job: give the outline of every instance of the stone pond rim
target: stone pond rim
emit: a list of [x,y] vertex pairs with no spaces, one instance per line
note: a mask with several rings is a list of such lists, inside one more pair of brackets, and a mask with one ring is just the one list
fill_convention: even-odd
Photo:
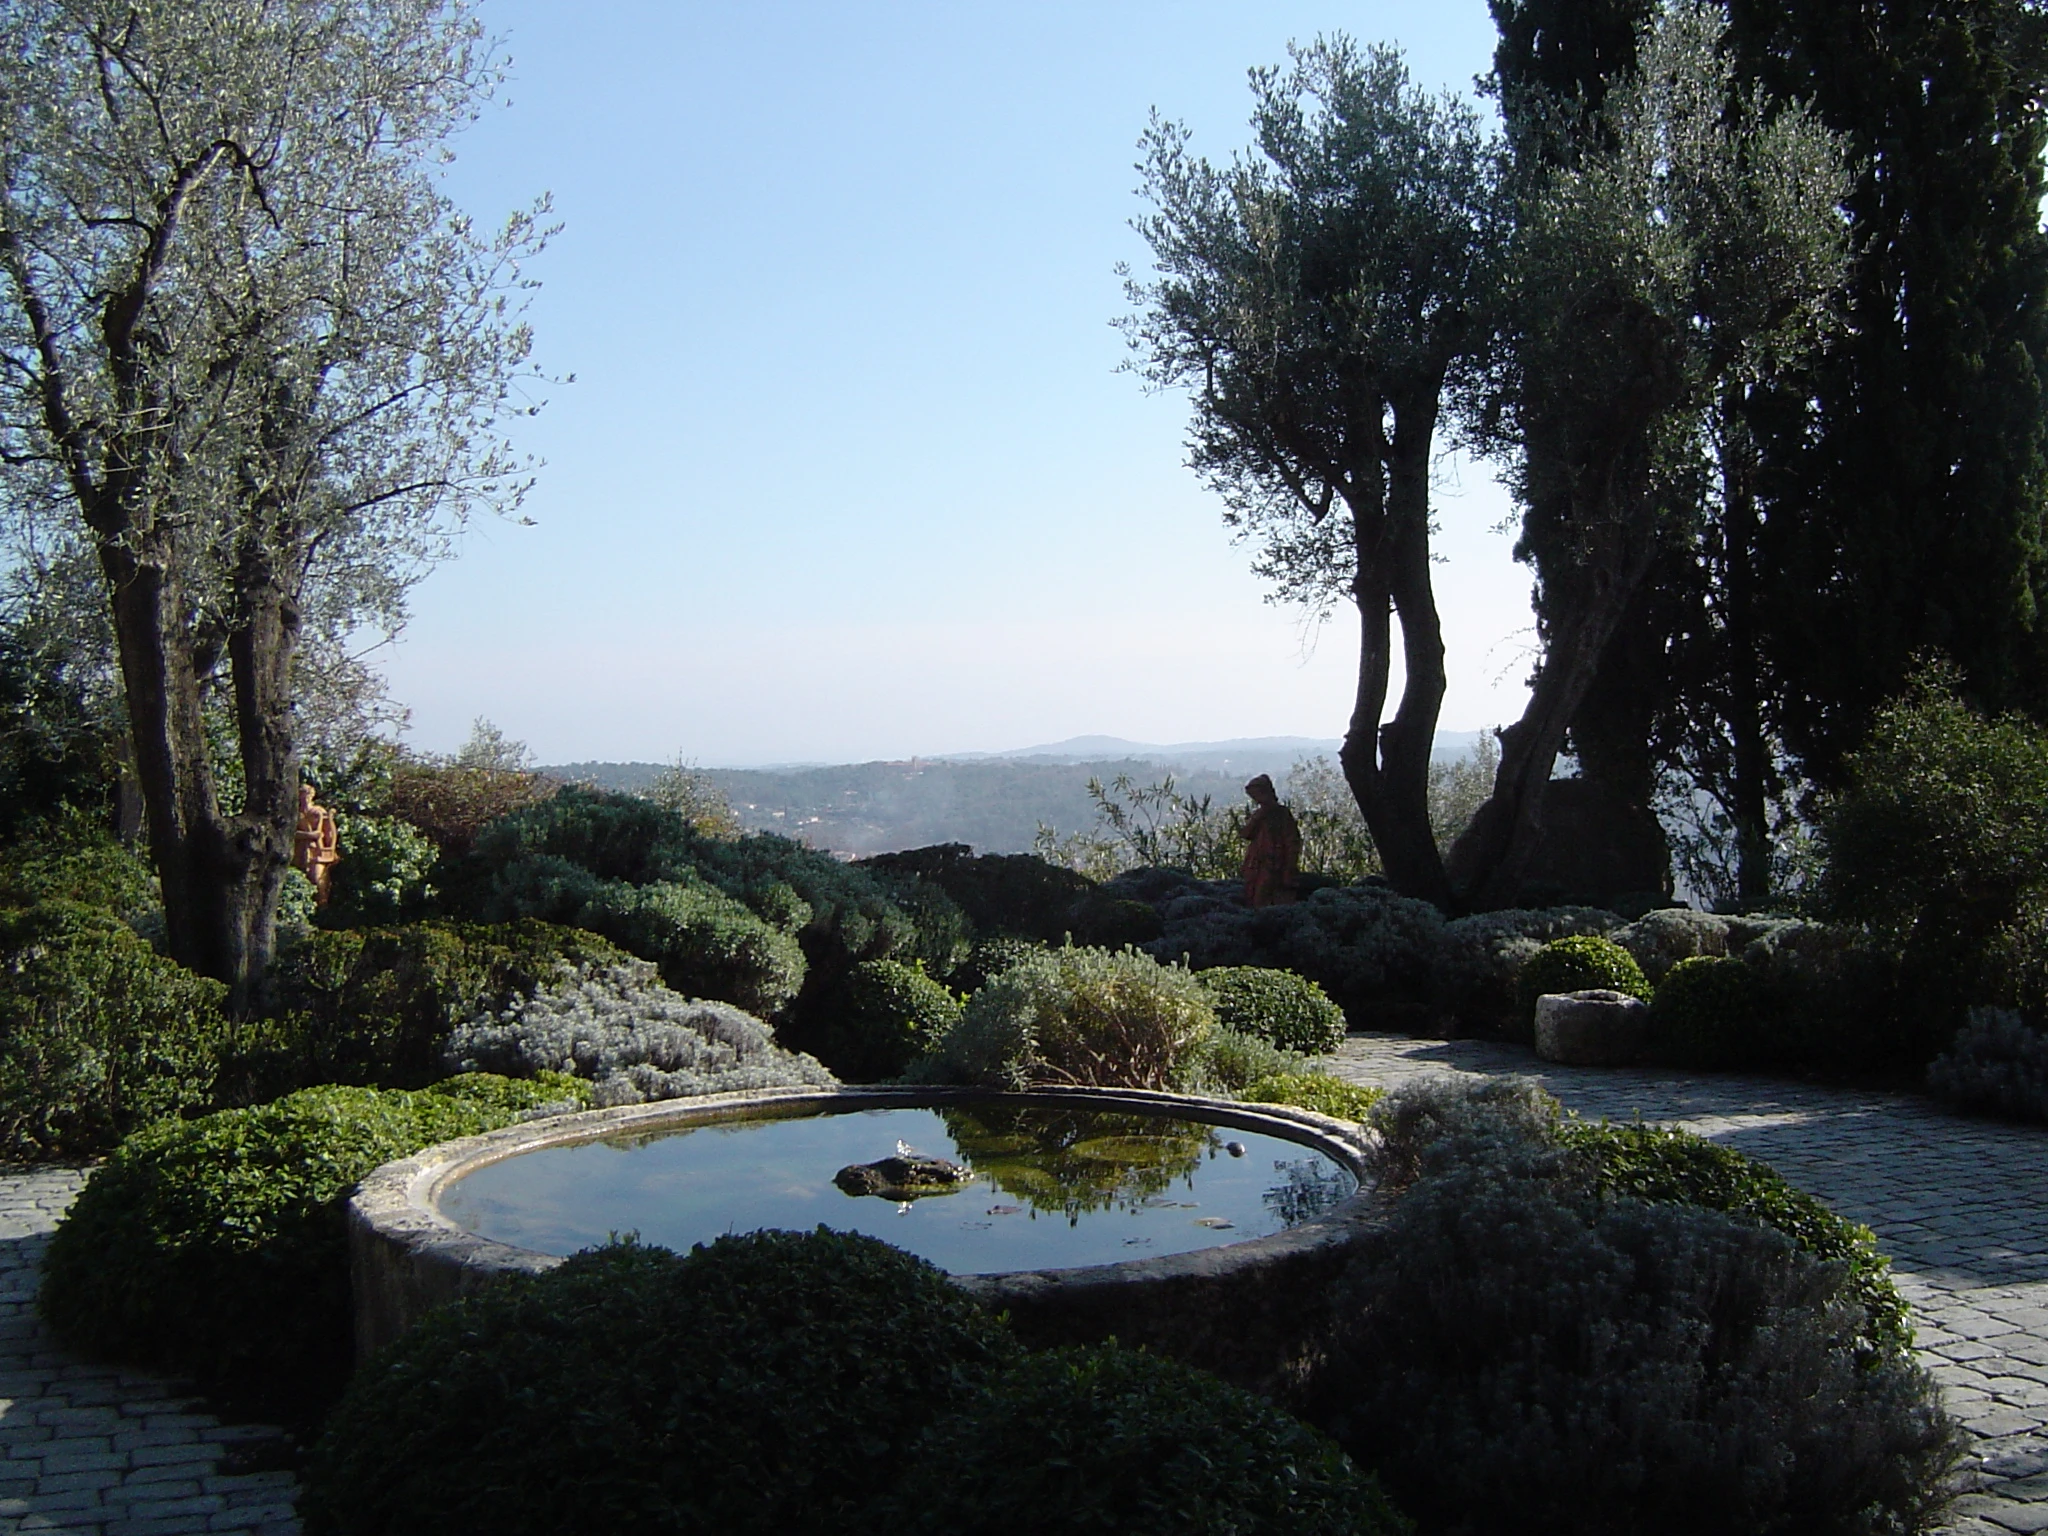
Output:
[[544,1273],[563,1259],[472,1234],[439,1212],[440,1191],[483,1166],[544,1148],[800,1110],[835,1112],[995,1104],[1143,1114],[1279,1136],[1326,1155],[1357,1179],[1361,1187],[1330,1210],[1283,1232],[1193,1251],[1085,1267],[955,1276],[955,1282],[1010,1317],[1014,1330],[1032,1347],[1116,1339],[1186,1360],[1255,1390],[1286,1393],[1316,1332],[1315,1302],[1345,1265],[1354,1243],[1381,1220],[1367,1168],[1368,1135],[1355,1124],[1305,1110],[1142,1090],[1049,1087],[1022,1091],[848,1086],[835,1089],[753,1090],[571,1113],[440,1144],[375,1170],[363,1180],[347,1208],[356,1354],[363,1362],[433,1307],[514,1275]]

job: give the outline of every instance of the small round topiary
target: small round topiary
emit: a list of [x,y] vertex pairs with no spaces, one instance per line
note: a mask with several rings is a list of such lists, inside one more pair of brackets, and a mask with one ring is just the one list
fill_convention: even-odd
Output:
[[876,1082],[896,1078],[939,1037],[959,1021],[961,1002],[948,988],[925,973],[921,966],[907,965],[890,959],[857,963],[849,974],[840,1003],[818,1047],[821,1058],[843,1081]]
[[1396,1536],[1411,1529],[1371,1479],[1321,1436],[1271,1404],[1191,1366],[1114,1346],[1057,1349],[1033,1356],[1012,1367],[966,1414],[937,1422],[918,1446],[878,1528],[942,1536],[1031,1536],[1048,1531],[1127,1536]]
[[1285,969],[1250,966],[1216,967],[1197,973],[1197,978],[1210,995],[1219,1021],[1228,1028],[1264,1038],[1279,1047],[1309,1055],[1323,1055],[1338,1048],[1345,1038],[1346,1024],[1343,1012],[1315,982]]
[[543,1275],[516,1279],[432,1313],[354,1380],[308,1464],[302,1508],[309,1532],[341,1536],[511,1536],[569,1531],[728,1533],[844,1530],[891,1483],[926,1425],[955,1415],[1018,1351],[1005,1327],[931,1265],[868,1237],[819,1230],[806,1234],[771,1231],[724,1237],[685,1256],[626,1243],[579,1254]]
[[1618,943],[1598,935],[1582,934],[1553,939],[1525,963],[1517,983],[1525,1017],[1533,1012],[1537,997],[1603,988],[1648,1001],[1652,992],[1641,968],[1632,954]]
[[1699,956],[1677,961],[1658,986],[1650,1009],[1648,1050],[1653,1060],[1672,1065],[1710,1069],[1754,1064],[1767,1053],[1760,982],[1740,959]]
[[352,1328],[344,1204],[357,1181],[378,1166],[441,1141],[497,1128],[537,1111],[580,1108],[588,1102],[588,1085],[554,1073],[529,1082],[470,1076],[417,1092],[331,1086],[300,1091],[269,1104],[150,1125],[130,1136],[91,1177],[50,1242],[40,1300],[42,1311],[66,1345],[88,1356],[156,1367],[194,1378],[238,1405],[296,1420],[331,1403],[348,1371]]

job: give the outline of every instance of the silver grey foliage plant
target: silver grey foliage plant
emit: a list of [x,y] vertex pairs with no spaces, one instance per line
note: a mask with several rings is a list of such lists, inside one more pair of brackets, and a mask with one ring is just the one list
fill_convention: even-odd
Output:
[[2028,1025],[2018,1013],[2009,1009],[1973,1008],[1949,1049],[1929,1065],[1926,1078],[1932,1091],[1961,1105],[2027,1119],[2048,1121],[2048,1035]]
[[607,1107],[728,1091],[791,1087],[830,1087],[838,1080],[813,1057],[780,1048],[766,1024],[728,1003],[685,999],[662,984],[653,965],[638,960],[580,970],[566,968],[554,981],[496,1015],[480,1015],[454,1030],[445,1049],[445,1063],[453,1071],[490,1071],[518,1077],[553,1069],[593,1081],[593,1105]]

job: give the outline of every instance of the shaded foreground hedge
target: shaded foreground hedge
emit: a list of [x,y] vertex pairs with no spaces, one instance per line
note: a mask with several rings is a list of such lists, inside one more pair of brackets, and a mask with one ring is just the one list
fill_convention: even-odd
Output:
[[238,1406],[296,1421],[316,1413],[336,1396],[349,1370],[352,1329],[344,1204],[357,1181],[374,1168],[437,1142],[494,1129],[539,1110],[582,1107],[589,1085],[553,1074],[524,1082],[480,1075],[453,1078],[417,1093],[337,1086],[306,1089],[266,1105],[153,1124],[131,1135],[90,1178],[51,1242],[40,1300],[42,1312],[68,1347],[88,1357],[148,1366],[194,1379]]
[[888,1485],[926,1424],[956,1412],[1018,1348],[1000,1322],[928,1264],[871,1239],[819,1230],[810,1234],[767,1232],[723,1238],[686,1256],[626,1244],[576,1255],[546,1275],[518,1279],[434,1312],[351,1384],[307,1470],[302,1508],[309,1532],[366,1536],[555,1536],[559,1531],[761,1533],[846,1530]]

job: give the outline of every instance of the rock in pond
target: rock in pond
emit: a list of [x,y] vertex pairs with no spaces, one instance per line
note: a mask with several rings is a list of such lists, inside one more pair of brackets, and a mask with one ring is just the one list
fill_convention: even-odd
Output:
[[874,1196],[899,1201],[937,1194],[952,1193],[972,1177],[969,1170],[946,1159],[911,1154],[888,1157],[873,1163],[849,1165],[834,1175],[834,1183],[846,1194],[854,1196]]
[[1597,1066],[1626,1065],[1640,1058],[1645,1048],[1648,1008],[1641,1000],[1610,989],[1593,989],[1569,993],[1543,995],[1537,999],[1535,1013],[1535,1051],[1541,1059],[1562,1064]]

